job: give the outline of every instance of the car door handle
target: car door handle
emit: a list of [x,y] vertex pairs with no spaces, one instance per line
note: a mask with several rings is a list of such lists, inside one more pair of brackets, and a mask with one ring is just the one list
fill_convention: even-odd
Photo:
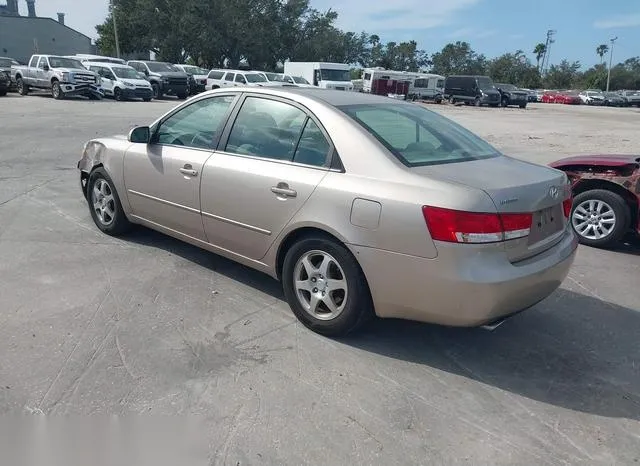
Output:
[[279,183],[278,185],[271,188],[271,191],[275,194],[285,197],[291,197],[293,198],[297,196],[297,192],[294,190],[289,188],[289,186],[285,183]]
[[193,169],[191,164],[185,164],[184,167],[179,169],[180,173],[184,174],[185,175],[193,177],[197,176],[198,172],[196,172],[198,171]]

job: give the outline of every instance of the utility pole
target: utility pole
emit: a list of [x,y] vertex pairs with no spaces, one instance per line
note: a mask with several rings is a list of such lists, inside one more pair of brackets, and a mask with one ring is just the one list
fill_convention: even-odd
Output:
[[613,49],[615,41],[619,38],[616,36],[615,38],[611,38],[610,41],[611,45],[610,50],[610,54],[608,71],[607,78],[606,92],[609,92],[610,84],[610,80],[612,61]]
[[552,37],[558,32],[555,30],[547,30],[547,37],[545,47],[545,53],[543,57],[542,71],[542,75],[545,75],[547,71],[549,63],[549,58],[551,45],[556,41]]
[[116,57],[120,59],[120,50],[118,33],[116,15],[116,5],[114,4],[114,0],[111,0],[111,11],[113,23],[115,40],[116,52]]

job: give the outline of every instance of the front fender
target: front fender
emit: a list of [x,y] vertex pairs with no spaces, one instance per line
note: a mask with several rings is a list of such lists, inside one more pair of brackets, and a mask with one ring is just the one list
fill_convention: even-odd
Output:
[[77,166],[81,173],[81,176],[87,177],[96,167],[102,167],[107,173],[113,182],[122,204],[123,210],[127,216],[131,210],[126,191],[124,173],[124,157],[131,144],[125,137],[121,138],[95,139],[88,142],[85,146],[81,158],[78,162]]

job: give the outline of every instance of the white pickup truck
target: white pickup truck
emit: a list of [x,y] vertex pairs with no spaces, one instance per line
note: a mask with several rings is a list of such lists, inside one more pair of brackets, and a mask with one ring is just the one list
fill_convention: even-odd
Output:
[[60,100],[68,96],[82,95],[94,99],[100,99],[105,95],[100,85],[100,80],[96,74],[86,69],[80,61],[70,58],[51,55],[32,55],[28,66],[14,66],[13,71],[17,89],[21,95],[27,95],[31,89],[45,90],[50,91],[54,99]]

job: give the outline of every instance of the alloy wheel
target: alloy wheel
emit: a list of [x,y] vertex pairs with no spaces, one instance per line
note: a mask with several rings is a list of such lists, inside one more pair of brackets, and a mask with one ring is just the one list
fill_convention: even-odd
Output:
[[115,199],[111,187],[107,181],[101,178],[94,183],[91,195],[91,203],[98,219],[102,225],[107,226],[111,225],[114,221],[116,213]]
[[576,232],[581,236],[590,240],[600,240],[610,235],[615,230],[617,218],[614,210],[607,202],[597,199],[582,201],[573,211],[571,222]]
[[325,251],[313,250],[302,255],[294,267],[294,283],[295,293],[299,302],[304,310],[316,319],[328,321],[336,318],[343,312],[347,301],[348,291],[348,285],[344,271],[336,259]]

